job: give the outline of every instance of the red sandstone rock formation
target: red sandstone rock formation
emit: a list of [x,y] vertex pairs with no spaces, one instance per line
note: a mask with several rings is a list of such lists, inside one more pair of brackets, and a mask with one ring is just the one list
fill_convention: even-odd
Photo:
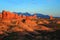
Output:
[[53,16],[50,16],[50,20],[54,19],[53,18]]
[[2,19],[5,19],[7,17],[7,13],[4,9],[2,12]]
[[[2,26],[0,27],[0,34],[4,33],[1,30],[6,30],[7,31],[7,29],[9,29],[10,26],[9,25],[14,26],[11,30],[13,31],[29,31],[32,32],[39,29],[41,30],[50,30],[50,29],[44,26],[41,27],[41,29],[40,29],[40,26],[37,25],[36,21],[33,20],[37,19],[37,16],[35,15],[34,16],[25,16],[25,15],[20,15],[18,16],[18,14],[14,14],[15,13],[9,12],[9,11],[4,11],[2,12],[2,15],[0,14],[1,16],[0,17],[2,17],[2,22],[1,23],[3,22],[4,24],[2,24]],[[53,19],[52,16],[50,16],[50,19]],[[24,22],[21,21],[24,20]],[[7,24],[9,24],[7,25]],[[18,25],[16,26],[16,25]],[[46,22],[46,21],[45,22]],[[0,24],[1,25],[1,24]],[[12,24],[12,25],[11,24]],[[15,26],[14,26],[15,25]]]
[[0,12],[0,18],[2,18],[2,14]]

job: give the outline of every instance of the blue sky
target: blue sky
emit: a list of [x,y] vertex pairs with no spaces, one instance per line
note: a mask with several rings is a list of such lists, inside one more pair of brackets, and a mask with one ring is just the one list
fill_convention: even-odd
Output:
[[40,13],[48,15],[59,16],[60,16],[60,0],[0,0],[0,11],[5,10],[13,12],[23,12],[36,13]]

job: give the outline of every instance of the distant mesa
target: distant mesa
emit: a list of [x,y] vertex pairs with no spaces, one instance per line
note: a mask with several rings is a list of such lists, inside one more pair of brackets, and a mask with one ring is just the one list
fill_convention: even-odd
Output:
[[35,15],[39,18],[50,18],[50,16],[48,15],[44,15],[39,13],[31,14],[27,12],[25,13],[17,12],[13,12],[19,15],[21,14],[27,16],[34,16]]

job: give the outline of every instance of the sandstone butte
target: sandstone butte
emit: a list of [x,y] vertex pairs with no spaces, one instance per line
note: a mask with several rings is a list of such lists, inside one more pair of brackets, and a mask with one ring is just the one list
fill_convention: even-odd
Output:
[[[20,15],[7,11],[4,10],[4,12],[3,10],[1,14],[0,12],[0,34],[3,34],[5,32],[10,32],[15,31],[13,32],[19,31],[23,32],[24,31],[35,32],[35,30],[52,30],[50,28],[43,26],[39,25],[41,26],[38,26],[35,20],[36,18],[37,20],[37,16],[36,15],[32,16],[27,16],[20,14],[22,15]],[[51,18],[49,19],[52,19],[52,15]],[[10,27],[11,29],[9,29]],[[33,20],[33,21],[32,22],[32,20]],[[11,27],[12,25],[12,28]]]

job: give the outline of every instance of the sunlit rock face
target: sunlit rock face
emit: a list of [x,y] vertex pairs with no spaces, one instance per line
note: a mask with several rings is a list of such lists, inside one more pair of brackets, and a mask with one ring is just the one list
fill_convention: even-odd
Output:
[[2,18],[2,14],[0,12],[0,18]]
[[[17,32],[17,31],[20,31],[21,32],[22,31],[23,32],[23,31],[30,31],[30,32],[33,32],[35,30],[34,28],[35,28],[34,26],[37,26],[36,21],[33,21],[36,18],[37,18],[36,15],[33,16],[25,16],[25,15],[20,15],[7,11],[3,10],[2,13],[0,14],[1,16],[0,16],[2,18],[2,21],[0,23],[2,23],[2,24],[0,24],[2,26],[0,27],[1,29],[0,30],[1,35],[2,33],[5,33],[2,31],[9,32],[10,31],[10,32]],[[7,28],[7,27],[9,27]],[[33,20],[32,19],[33,19]],[[3,29],[2,29],[3,28]],[[4,29],[4,30],[3,29]],[[7,29],[8,29],[8,30]],[[3,30],[3,31],[2,30]],[[6,30],[6,31],[5,31]]]
[[[35,30],[43,30],[48,31],[52,30],[52,28],[48,28],[51,26],[49,26],[50,22],[50,20],[54,19],[53,18],[51,15],[49,20],[43,19],[41,20],[43,21],[40,21],[41,19],[37,18],[37,16],[36,15],[30,16],[26,16],[21,14],[21,15],[16,14],[8,11],[3,10],[1,14],[0,15],[0,34],[4,34],[6,32],[10,32],[8,33],[13,32],[35,32]],[[59,24],[60,22],[56,22]],[[37,20],[39,19],[39,21]],[[48,25],[49,27],[47,27]]]
[[[2,11],[2,13],[0,13],[0,40],[52,40],[52,38],[54,38],[54,40],[56,40],[57,39],[58,40],[58,38],[57,38],[59,36],[58,34],[60,34],[59,31],[60,31],[60,20],[59,19],[56,19],[56,20],[52,16],[50,16],[50,19],[47,19],[46,18],[44,19],[44,18],[37,18],[37,16],[35,14],[33,16],[26,16],[21,14],[19,15],[15,13],[12,13],[13,12],[5,11],[6,10]],[[56,31],[58,29],[59,31]],[[55,31],[56,31],[56,32]],[[52,35],[52,36],[51,35]]]
[[57,21],[57,24],[60,24],[60,21]]
[[53,20],[54,19],[52,15],[50,16],[50,20]]
[[3,10],[2,13],[2,19],[15,19],[13,18],[17,19],[18,17],[18,15],[8,11]]

